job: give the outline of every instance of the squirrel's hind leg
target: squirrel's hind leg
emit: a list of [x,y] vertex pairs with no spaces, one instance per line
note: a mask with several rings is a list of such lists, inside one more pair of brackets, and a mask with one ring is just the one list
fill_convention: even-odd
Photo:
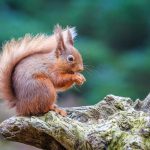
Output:
[[37,115],[41,115],[49,111],[51,106],[52,105],[56,102],[57,94],[56,96],[56,91],[50,79],[46,78],[45,78],[38,77],[33,80],[32,78],[32,81],[28,80],[28,83],[20,84],[18,85],[23,87],[19,87],[20,90],[17,95],[18,100],[16,104],[16,110],[18,115],[27,116]]
[[56,100],[56,95],[57,97],[56,91],[53,84],[52,83],[50,79],[41,74],[37,74],[39,75],[35,75],[36,79],[43,84],[43,82],[45,82],[45,86],[46,84],[49,89],[49,91],[51,94],[50,93],[51,96],[49,100],[49,101],[53,103],[48,103],[50,104],[46,106],[49,106],[49,111],[51,111],[51,110],[56,112],[57,113],[63,116],[66,116],[67,114],[67,112],[60,108],[55,104]]
[[36,76],[35,75],[35,80],[31,82],[28,82],[28,84],[24,84],[24,86],[20,92],[19,93],[19,101],[17,101],[16,106],[16,110],[18,115],[29,116],[36,115],[41,115],[51,110],[63,116],[66,116],[67,114],[65,111],[57,107],[57,105],[55,104],[57,96],[56,91],[50,79],[43,76],[38,76],[40,75]]

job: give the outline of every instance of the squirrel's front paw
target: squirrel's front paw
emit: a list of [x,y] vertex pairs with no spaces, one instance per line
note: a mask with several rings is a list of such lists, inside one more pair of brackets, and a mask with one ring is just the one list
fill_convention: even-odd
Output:
[[76,84],[78,85],[82,85],[86,80],[84,76],[82,74],[78,73],[79,74],[76,74],[74,79]]

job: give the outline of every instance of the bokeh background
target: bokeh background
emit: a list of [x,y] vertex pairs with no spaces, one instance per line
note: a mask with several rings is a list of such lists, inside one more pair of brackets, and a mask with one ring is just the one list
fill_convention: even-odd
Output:
[[[64,27],[68,25],[76,27],[79,35],[75,41],[75,45],[82,54],[86,67],[84,72],[87,82],[81,87],[76,86],[76,87],[66,92],[59,95],[58,103],[62,106],[70,106],[89,105],[94,104],[99,101],[108,94],[112,94],[130,97],[134,100],[137,98],[143,99],[149,92],[150,88],[150,0],[99,0],[53,0],[55,1],[47,0],[0,0],[0,45],[1,45],[11,38],[17,38],[23,36],[27,33],[35,35],[38,33],[44,33],[51,34],[54,26],[58,23]],[[6,142],[0,142],[0,150],[32,150],[35,148],[21,144]],[[7,109],[1,100],[0,105],[0,122],[13,115],[15,111]]]

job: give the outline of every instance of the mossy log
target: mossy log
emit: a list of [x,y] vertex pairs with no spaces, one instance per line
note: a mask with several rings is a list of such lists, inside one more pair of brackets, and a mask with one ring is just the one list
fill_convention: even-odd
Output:
[[68,113],[68,117],[63,117],[51,111],[43,116],[39,117],[31,116],[33,117],[19,117],[15,116],[5,121],[0,124],[0,135],[2,139],[28,144],[42,149],[51,150],[150,150],[150,114],[149,116],[150,108],[150,94],[144,101],[136,100],[135,102],[129,98],[116,96],[112,95],[108,95],[101,101],[97,104],[92,106],[86,106],[78,107],[64,108]]

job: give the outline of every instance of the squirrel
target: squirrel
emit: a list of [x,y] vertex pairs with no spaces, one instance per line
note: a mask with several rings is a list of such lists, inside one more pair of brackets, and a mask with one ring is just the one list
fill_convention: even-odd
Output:
[[82,85],[86,80],[84,76],[80,72],[84,70],[83,62],[82,57],[78,50],[74,46],[74,39],[77,34],[74,28],[66,27],[64,30],[60,25],[56,25],[54,29],[54,33],[50,36],[42,34],[39,34],[35,36],[31,36],[30,34],[25,35],[24,37],[17,40],[12,39],[12,40],[7,42],[3,45],[2,50],[0,57],[0,99],[3,99],[7,101],[10,107],[15,107],[17,115],[25,116],[40,115],[46,113],[51,110],[63,116],[67,116],[67,112],[59,108],[56,104],[57,94],[58,92],[67,90],[75,84]]

